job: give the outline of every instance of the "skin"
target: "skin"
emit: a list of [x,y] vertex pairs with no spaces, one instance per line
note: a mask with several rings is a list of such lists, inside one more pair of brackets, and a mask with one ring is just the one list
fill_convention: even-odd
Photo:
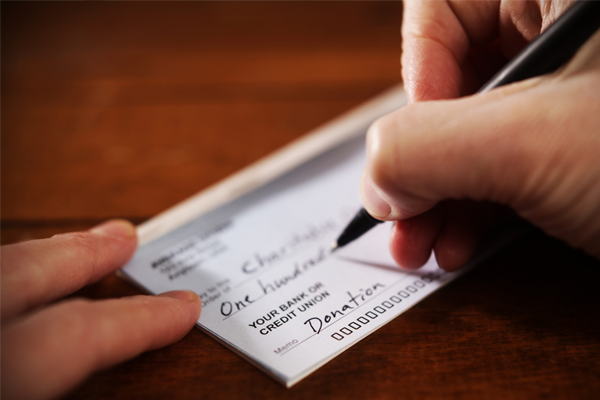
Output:
[[96,301],[81,299],[56,300],[104,277],[123,265],[132,255],[137,245],[136,229],[127,221],[113,220],[88,231],[54,236],[49,239],[31,241],[2,247],[1,259],[2,287],[2,397],[9,399],[46,399],[55,398],[65,393],[94,372],[122,362],[143,352],[168,345],[180,339],[194,326],[200,314],[201,302],[197,294],[189,291],[174,291],[155,296],[136,296],[127,298]]
[[455,270],[464,264],[477,248],[478,238],[495,224],[508,208],[552,235],[600,259],[600,121],[597,117],[600,101],[600,33],[596,33],[566,66],[556,73],[505,86],[482,95],[470,95],[487,80],[500,65],[557,18],[570,2],[477,1],[449,2],[407,0],[404,13],[402,69],[409,105],[380,119],[370,128],[367,138],[367,163],[361,183],[360,194],[366,209],[377,218],[396,222],[390,241],[391,253],[400,266],[410,269],[417,268],[424,264],[433,250],[441,267],[447,270]]

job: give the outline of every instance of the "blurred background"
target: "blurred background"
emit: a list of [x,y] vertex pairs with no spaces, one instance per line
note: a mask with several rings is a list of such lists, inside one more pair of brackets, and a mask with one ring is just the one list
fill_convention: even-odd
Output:
[[2,243],[45,237],[58,232],[85,229],[112,217],[121,217],[139,223],[225,177],[399,81],[401,2],[199,2],[2,2]]

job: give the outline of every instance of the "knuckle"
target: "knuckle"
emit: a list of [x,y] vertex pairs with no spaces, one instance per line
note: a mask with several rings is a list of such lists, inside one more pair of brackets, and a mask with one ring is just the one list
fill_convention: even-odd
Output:
[[368,130],[367,137],[367,150],[368,166],[371,177],[376,186],[385,187],[390,184],[395,183],[402,178],[403,169],[401,164],[404,157],[404,152],[403,139],[407,130],[410,126],[411,122],[410,114],[413,107],[410,105],[402,108],[375,121]]

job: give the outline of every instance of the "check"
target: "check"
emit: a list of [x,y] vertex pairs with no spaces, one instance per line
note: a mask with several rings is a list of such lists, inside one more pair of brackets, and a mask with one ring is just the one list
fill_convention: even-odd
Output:
[[[198,326],[289,387],[457,276],[441,271],[433,258],[419,271],[405,272],[396,266],[387,249],[390,224],[382,224],[348,246],[331,254],[329,247],[360,206],[357,186],[365,162],[364,135],[366,129],[364,123],[358,134],[354,134],[273,180],[206,212],[183,219],[179,226],[167,229],[140,247],[134,257],[122,270],[125,274],[152,293],[186,288],[200,294],[203,306]],[[171,213],[161,217],[167,222]]]

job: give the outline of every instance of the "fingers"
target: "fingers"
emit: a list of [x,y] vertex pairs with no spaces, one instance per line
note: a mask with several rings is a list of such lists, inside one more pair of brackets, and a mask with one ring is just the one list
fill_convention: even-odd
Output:
[[555,20],[572,4],[574,0],[546,2],[541,2],[514,0],[464,1],[458,0],[440,1],[406,0],[404,4],[402,32],[403,39],[402,74],[406,92],[410,102],[455,98],[473,92],[478,88],[506,61],[506,57],[511,58]]
[[2,337],[3,395],[7,398],[27,398],[32,399],[56,397],[62,394],[94,371],[118,363],[143,352],[165,346],[183,337],[197,321],[201,307],[200,299],[195,293],[187,291],[176,291],[157,296],[141,296],[92,302],[85,300],[74,300],[62,302],[3,326]]
[[415,269],[424,265],[429,259],[443,225],[443,219],[444,215],[442,210],[439,206],[420,215],[407,219],[398,221],[395,223],[390,236],[390,253],[399,266],[406,269]]
[[463,83],[462,67],[471,46],[487,43],[497,36],[499,1],[481,1],[475,2],[453,1],[449,2],[413,0],[404,2],[402,33],[403,40],[402,71],[405,88],[410,102],[460,97],[462,91]]
[[500,31],[499,33],[504,53],[510,58],[517,54],[526,44],[532,40],[549,26],[573,4],[576,0],[544,1],[537,1],[505,0],[500,3]]
[[447,271],[455,271],[465,264],[474,254],[483,235],[496,221],[501,208],[493,204],[468,201],[445,201],[425,213],[395,223],[390,239],[390,251],[397,264],[406,269],[416,269],[428,262],[433,248],[439,267]]
[[38,305],[67,295],[88,284],[96,281],[125,264],[135,250],[137,243],[135,228],[128,222],[114,219],[89,231],[55,236],[49,239],[31,241],[3,247],[1,255],[2,263],[2,321]]
[[478,246],[480,237],[484,228],[481,214],[477,208],[478,204],[471,202],[452,202],[446,206],[443,226],[437,239],[434,248],[435,253],[438,264],[441,268],[447,271],[455,271],[465,264],[474,254]]

